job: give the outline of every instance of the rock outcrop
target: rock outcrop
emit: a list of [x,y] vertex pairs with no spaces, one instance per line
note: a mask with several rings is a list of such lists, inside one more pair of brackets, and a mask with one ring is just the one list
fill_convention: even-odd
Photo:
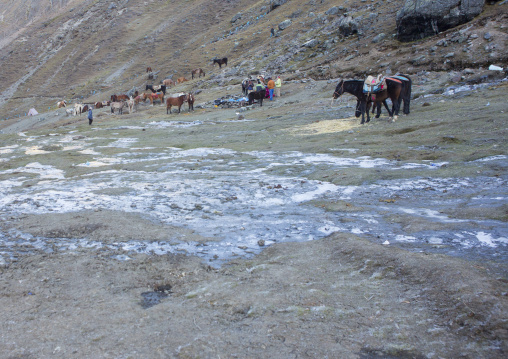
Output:
[[431,36],[469,21],[482,12],[486,0],[470,0],[466,1],[456,0],[406,0],[404,5],[397,15],[397,36],[400,41],[412,41]]

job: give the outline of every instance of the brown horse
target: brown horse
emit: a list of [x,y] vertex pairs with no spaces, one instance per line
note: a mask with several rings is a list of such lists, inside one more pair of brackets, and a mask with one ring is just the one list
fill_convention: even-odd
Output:
[[57,104],[58,108],[65,107],[66,107],[66,103],[68,103],[64,100],[62,101],[57,102]]
[[175,82],[171,79],[166,79],[162,81],[162,84],[167,87],[171,87],[175,85]]
[[144,93],[141,95],[143,101],[146,101],[146,99],[149,99],[152,106],[154,105],[154,101],[156,100],[160,100],[162,106],[164,103],[164,93],[160,92],[158,93]]
[[199,79],[201,76],[201,75],[205,76],[205,72],[200,68],[198,68],[193,70],[192,69],[191,74],[193,80],[195,75],[199,75]]
[[101,108],[103,107],[103,103],[101,102],[95,102],[94,104],[94,108],[99,109],[97,108]]
[[177,79],[177,82],[178,84],[181,83],[188,81],[185,77],[181,77]]
[[190,92],[187,96],[187,100],[189,108],[189,113],[191,110],[194,111],[194,106],[195,98],[193,94],[191,93]]
[[125,101],[129,99],[129,96],[125,95],[126,94],[121,95],[117,95],[115,94],[111,96],[111,102],[114,102]]
[[187,94],[183,94],[177,97],[168,97],[166,100],[167,114],[170,114],[172,106],[178,106],[178,113],[182,112],[181,111],[181,108],[183,104],[187,98]]
[[147,73],[152,72],[152,68],[151,67],[147,67],[146,71]]
[[213,65],[215,65],[215,63],[219,64],[220,69],[223,64],[226,66],[228,61],[227,57],[225,57],[221,59],[213,59]]

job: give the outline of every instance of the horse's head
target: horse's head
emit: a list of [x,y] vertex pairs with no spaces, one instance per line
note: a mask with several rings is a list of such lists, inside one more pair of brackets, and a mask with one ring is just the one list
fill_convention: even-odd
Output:
[[344,92],[344,82],[342,79],[337,86],[333,94],[333,99],[336,99],[341,96]]

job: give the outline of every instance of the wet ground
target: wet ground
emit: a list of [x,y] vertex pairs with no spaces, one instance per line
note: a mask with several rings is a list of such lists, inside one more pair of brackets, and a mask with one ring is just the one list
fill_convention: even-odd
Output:
[[[196,112],[166,115],[163,106],[141,107],[134,114],[120,116],[97,110],[92,127],[83,118],[52,114],[3,125],[0,150],[0,246],[2,318],[8,333],[2,340],[10,355],[110,356],[179,357],[313,357],[437,357],[497,358],[506,348],[506,264],[508,243],[506,117],[503,92],[507,81],[476,87],[442,87],[431,80],[415,87],[411,115],[392,123],[385,117],[360,127],[350,97],[330,103],[334,82],[295,82],[286,85],[283,99],[243,112],[212,107],[215,88],[202,94]],[[32,322],[34,328],[52,327],[44,344],[37,344],[39,335],[24,334]],[[151,337],[159,351],[155,355],[145,344]],[[130,343],[120,343],[105,332],[127,339]]]

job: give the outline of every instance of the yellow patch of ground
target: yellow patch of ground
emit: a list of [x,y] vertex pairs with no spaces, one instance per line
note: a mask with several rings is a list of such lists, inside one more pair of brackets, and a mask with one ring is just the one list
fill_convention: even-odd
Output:
[[354,117],[350,117],[348,118],[328,120],[321,120],[302,126],[295,127],[289,130],[290,134],[297,135],[322,134],[338,132],[347,131],[356,128],[360,126],[358,119]]

